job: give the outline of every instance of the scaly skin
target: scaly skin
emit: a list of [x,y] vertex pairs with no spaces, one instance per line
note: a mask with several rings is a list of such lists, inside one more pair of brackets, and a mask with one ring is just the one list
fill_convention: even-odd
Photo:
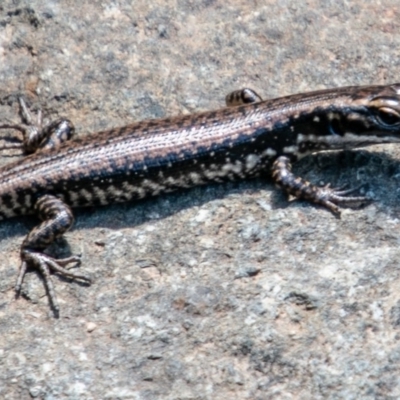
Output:
[[264,101],[255,93],[248,89],[236,92],[227,97],[228,108],[191,115],[141,122],[83,137],[73,137],[74,130],[70,120],[58,120],[42,128],[41,116],[35,124],[25,104],[21,101],[23,115],[29,126],[4,124],[0,128],[13,128],[24,132],[23,148],[31,154],[0,169],[0,219],[35,213],[44,221],[31,231],[24,241],[21,250],[21,267],[16,289],[20,289],[27,266],[37,267],[43,274],[53,308],[58,312],[58,304],[50,278],[50,270],[89,281],[85,276],[71,273],[64,265],[79,262],[77,257],[56,261],[42,251],[72,225],[73,219],[70,207],[95,206],[138,199],[206,183],[268,175],[290,195],[323,205],[335,213],[339,213],[339,204],[366,200],[362,197],[348,197],[349,191],[339,191],[326,187],[318,188],[291,173],[291,164],[307,154],[323,150],[354,148],[372,144],[400,142],[400,84],[384,86],[348,87],[295,95]]

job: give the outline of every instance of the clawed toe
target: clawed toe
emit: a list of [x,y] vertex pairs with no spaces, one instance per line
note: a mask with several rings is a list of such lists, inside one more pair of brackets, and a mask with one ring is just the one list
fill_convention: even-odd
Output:
[[91,284],[91,279],[84,275],[71,272],[70,269],[66,269],[65,266],[72,263],[79,264],[82,259],[78,256],[73,256],[62,259],[55,259],[45,254],[23,249],[22,254],[22,261],[15,288],[17,295],[20,292],[24,276],[25,276],[28,266],[32,266],[38,268],[41,273],[52,305],[55,311],[59,312],[59,307],[53,284],[50,275],[50,271],[56,272],[64,276],[71,278],[83,280]]
[[342,204],[359,203],[363,203],[370,200],[370,199],[364,196],[349,196],[347,195],[355,192],[359,190],[361,186],[354,188],[350,188],[343,191],[343,187],[339,189],[335,189],[331,188],[328,185],[321,188],[317,188],[315,194],[316,202],[326,207],[331,210],[334,214],[340,215],[340,208],[337,206]]

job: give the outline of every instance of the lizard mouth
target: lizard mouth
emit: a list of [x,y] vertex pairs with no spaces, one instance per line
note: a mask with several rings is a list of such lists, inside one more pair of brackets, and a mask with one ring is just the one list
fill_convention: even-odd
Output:
[[348,149],[358,147],[364,147],[369,145],[378,144],[400,143],[400,136],[389,135],[385,132],[376,132],[363,135],[350,133],[346,133],[340,140],[342,144],[338,143],[338,148],[343,147],[341,148]]
[[309,135],[302,135],[298,145],[302,143],[307,143],[306,147],[313,148],[324,148],[327,150],[337,150],[344,149],[346,150],[358,147],[363,147],[376,144],[400,143],[400,136],[391,135],[386,132],[376,131],[378,132],[371,132],[365,135],[348,132],[343,135],[327,135],[323,136]]

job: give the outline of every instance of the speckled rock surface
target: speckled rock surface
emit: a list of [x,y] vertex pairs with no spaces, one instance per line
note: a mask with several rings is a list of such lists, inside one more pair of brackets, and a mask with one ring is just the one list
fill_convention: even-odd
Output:
[[[400,219],[400,152],[397,146],[378,146],[368,149],[309,157],[296,165],[296,172],[317,183],[361,185],[361,191],[375,200],[372,204],[357,210],[344,210],[341,220],[322,209],[300,202],[290,202],[269,182],[263,180],[205,187],[132,204],[76,211],[76,226],[50,251],[59,255],[82,253],[82,269],[95,280],[91,287],[54,276],[62,312],[57,320],[50,311],[42,281],[34,271],[25,278],[23,296],[16,300],[13,291],[19,260],[19,247],[28,230],[37,222],[33,217],[0,222],[0,397],[10,399],[277,399],[400,399]],[[216,0],[163,2],[152,1],[3,0],[0,4],[0,120],[18,121],[18,96],[24,96],[34,109],[41,107],[49,119],[64,115],[73,120],[80,135],[141,120],[221,107],[227,92],[249,85],[268,97],[329,87],[399,81],[400,71],[400,16],[398,1],[304,1],[225,2]],[[1,157],[2,165],[11,158]]]

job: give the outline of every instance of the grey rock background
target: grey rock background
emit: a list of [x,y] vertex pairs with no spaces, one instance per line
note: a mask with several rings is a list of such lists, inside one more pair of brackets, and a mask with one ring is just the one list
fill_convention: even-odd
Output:
[[[52,251],[59,255],[82,253],[82,269],[96,280],[90,287],[53,276],[61,307],[60,319],[52,317],[41,279],[34,271],[25,278],[23,296],[16,300],[13,291],[19,260],[19,245],[36,220],[30,217],[0,223],[0,398],[14,399],[400,399],[400,319],[399,210],[400,154],[397,146],[378,146],[369,149],[309,157],[296,166],[296,172],[319,184],[360,186],[375,202],[359,210],[345,210],[339,220],[325,210],[300,202],[291,203],[266,180],[205,187],[133,204],[77,211],[75,226]],[[335,86],[395,82],[400,80],[400,11],[397,1],[234,1],[152,1],[1,0],[0,7],[0,120],[18,120],[18,96],[24,96],[34,109],[42,108],[47,117],[67,116],[74,121],[79,136],[146,118],[155,118],[221,107],[226,93],[245,86],[256,88],[265,98]],[[8,163],[10,158],[5,155],[0,163]]]

